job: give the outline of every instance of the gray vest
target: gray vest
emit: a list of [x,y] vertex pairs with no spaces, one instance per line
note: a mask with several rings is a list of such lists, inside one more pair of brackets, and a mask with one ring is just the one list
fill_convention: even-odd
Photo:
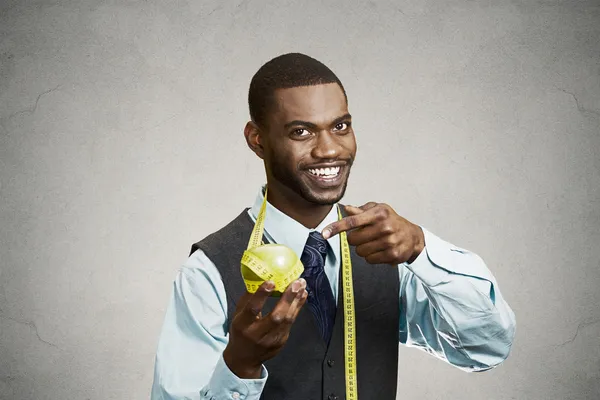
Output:
[[[354,287],[358,394],[359,400],[392,400],[396,399],[399,337],[399,283],[398,268],[388,265],[371,265],[355,253],[355,248],[350,245]],[[278,355],[264,363],[269,374],[261,399],[266,400],[345,400],[344,339],[344,321],[342,309],[341,274],[338,286],[338,310],[329,347],[321,338],[312,315],[307,307],[303,307],[293,325],[287,342]],[[191,253],[200,248],[217,267],[223,280],[227,296],[228,310],[227,329],[235,311],[237,301],[246,291],[240,271],[240,262],[254,225],[246,209],[236,218],[223,228],[191,246]],[[272,310],[278,299],[269,298],[263,311],[263,315]]]

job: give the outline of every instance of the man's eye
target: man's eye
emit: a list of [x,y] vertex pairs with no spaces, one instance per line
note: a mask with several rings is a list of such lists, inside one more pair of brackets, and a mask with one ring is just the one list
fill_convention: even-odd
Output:
[[348,123],[342,122],[344,123],[339,123],[335,125],[335,129],[338,130],[344,130],[348,129],[349,125]]
[[306,129],[302,128],[300,128],[292,131],[293,135],[298,136],[305,136],[309,133]]

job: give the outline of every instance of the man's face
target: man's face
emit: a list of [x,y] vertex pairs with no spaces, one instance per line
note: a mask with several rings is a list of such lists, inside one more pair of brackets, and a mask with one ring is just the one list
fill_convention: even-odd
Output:
[[308,86],[277,90],[274,95],[275,105],[267,119],[267,132],[263,137],[264,159],[270,184],[287,191],[291,190],[308,202],[323,205],[329,205],[337,202],[344,196],[350,171],[356,152],[356,142],[345,97],[341,88],[337,83]]

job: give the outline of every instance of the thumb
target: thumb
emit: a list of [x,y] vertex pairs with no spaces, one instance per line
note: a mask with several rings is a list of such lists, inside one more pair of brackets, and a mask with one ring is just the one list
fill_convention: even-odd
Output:
[[361,210],[366,211],[378,205],[378,203],[374,202],[369,202],[359,207]]
[[364,212],[364,210],[358,207],[356,207],[349,205],[345,205],[344,208],[348,215],[356,215],[360,214]]

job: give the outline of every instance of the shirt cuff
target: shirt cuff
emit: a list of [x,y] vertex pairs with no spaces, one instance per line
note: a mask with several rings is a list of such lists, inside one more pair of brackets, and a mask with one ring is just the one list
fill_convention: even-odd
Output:
[[412,263],[403,263],[407,268],[427,286],[435,286],[450,280],[449,273],[465,275],[485,280],[493,284],[494,278],[484,264],[480,257],[473,253],[453,245],[441,239],[421,226],[424,234],[425,245],[424,249]]
[[218,361],[214,371],[208,384],[201,392],[201,399],[220,400],[230,399],[233,400],[259,400],[269,374],[263,364],[261,368],[261,377],[258,379],[242,379],[236,376],[228,367],[224,361],[222,354]]

